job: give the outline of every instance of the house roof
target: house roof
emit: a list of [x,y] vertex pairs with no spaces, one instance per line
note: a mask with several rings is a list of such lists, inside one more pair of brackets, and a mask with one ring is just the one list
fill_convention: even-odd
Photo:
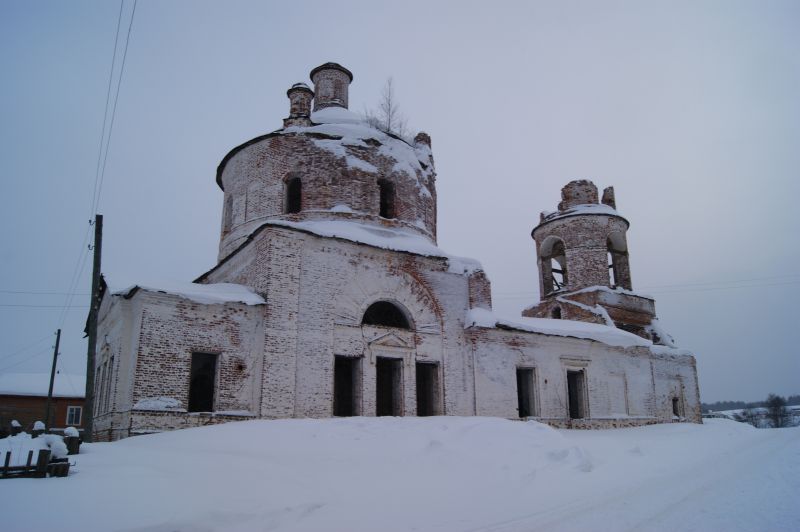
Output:
[[[50,373],[2,373],[0,377],[0,395],[44,396],[48,396]],[[79,375],[60,372],[55,375],[53,393],[53,397],[66,397],[83,398],[85,394],[85,375]]]

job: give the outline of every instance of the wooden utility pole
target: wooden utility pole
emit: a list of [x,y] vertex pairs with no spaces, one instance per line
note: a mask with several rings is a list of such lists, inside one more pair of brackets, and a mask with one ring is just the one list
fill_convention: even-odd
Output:
[[45,413],[44,422],[47,429],[52,429],[51,420],[51,407],[53,392],[55,372],[56,374],[57,359],[60,341],[61,329],[58,329],[56,335],[56,340],[53,357],[51,373]]
[[97,317],[100,301],[100,281],[103,215],[96,214],[94,226],[95,227],[94,246],[93,250],[94,254],[90,307],[87,325],[88,340],[85,401],[84,412],[84,429],[83,442],[93,442],[93,417],[95,373],[95,359],[97,339]]

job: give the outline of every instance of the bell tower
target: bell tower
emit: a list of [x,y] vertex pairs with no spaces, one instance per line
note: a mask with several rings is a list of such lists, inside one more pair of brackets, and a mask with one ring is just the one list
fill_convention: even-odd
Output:
[[671,343],[671,338],[659,330],[656,320],[654,299],[633,293],[626,235],[630,223],[617,211],[613,186],[606,188],[600,200],[596,185],[588,180],[577,180],[569,183],[561,189],[561,200],[555,212],[541,213],[539,224],[531,231],[536,246],[541,302],[524,310],[522,316],[564,319],[592,322],[614,326],[659,343]]

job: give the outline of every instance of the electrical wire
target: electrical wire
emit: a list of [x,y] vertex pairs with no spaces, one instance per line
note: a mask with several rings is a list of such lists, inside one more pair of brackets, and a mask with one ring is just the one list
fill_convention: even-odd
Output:
[[[116,63],[124,2],[121,0],[116,32],[112,62],[107,89],[107,94],[104,112],[104,117],[97,163],[95,180],[90,208],[90,216],[97,212],[101,197],[110,145],[112,138],[118,101],[124,74],[131,33],[138,0],[134,0],[126,36],[121,63],[109,119],[109,108],[114,77],[114,68]],[[81,254],[69,286],[68,295],[58,322],[59,327],[63,327],[68,311],[73,308],[72,303],[76,294],[75,291],[85,268],[88,255],[86,249],[91,231],[91,223],[87,229],[81,249]],[[108,131],[106,135],[106,126],[108,122]]]

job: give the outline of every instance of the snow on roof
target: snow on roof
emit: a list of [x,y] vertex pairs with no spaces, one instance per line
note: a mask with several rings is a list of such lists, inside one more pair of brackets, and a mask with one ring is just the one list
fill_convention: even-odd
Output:
[[449,265],[448,271],[452,273],[469,274],[483,269],[481,264],[473,259],[448,255],[424,236],[399,228],[379,227],[346,220],[303,221],[297,222],[276,219],[267,221],[263,225],[275,225],[304,230],[319,236],[339,238],[388,250],[407,252],[425,256],[447,258]]
[[[48,396],[50,373],[2,373],[0,377],[0,394],[7,395],[42,396]],[[53,393],[54,397],[85,397],[85,375],[68,374],[59,372],[55,375]]]
[[390,135],[368,124],[363,116],[341,107],[328,107],[311,114],[311,120],[315,125],[310,127],[296,126],[285,128],[282,133],[314,133],[336,138],[313,138],[315,145],[345,159],[349,167],[358,169],[368,173],[378,173],[378,169],[372,164],[358,157],[357,153],[351,151],[346,147],[356,147],[367,148],[371,147],[363,141],[371,139],[380,142],[378,153],[396,160],[393,171],[405,173],[415,179],[416,185],[422,194],[430,197],[431,193],[419,177],[428,177],[432,169],[430,165],[430,147],[412,146],[403,140]]
[[335,106],[331,106],[311,113],[311,119],[315,124],[338,123],[352,123],[357,124],[364,123],[364,118],[360,115],[342,107]]
[[249,305],[259,305],[267,303],[262,297],[254,292],[248,286],[230,283],[202,284],[183,281],[163,281],[128,284],[123,283],[113,284],[104,276],[111,294],[116,295],[128,296],[136,289],[160,292],[179,296],[199,303],[207,304],[242,303]]
[[558,319],[518,317],[513,320],[502,318],[485,309],[476,308],[468,311],[465,324],[465,329],[474,326],[488,328],[505,327],[533,333],[580,338],[593,340],[617,347],[652,346],[652,342],[631,333],[609,326],[591,323]]
[[554,220],[576,215],[595,214],[602,214],[622,217],[616,209],[604,204],[580,204],[566,209],[547,213],[542,213],[544,216],[540,223],[545,223]]

